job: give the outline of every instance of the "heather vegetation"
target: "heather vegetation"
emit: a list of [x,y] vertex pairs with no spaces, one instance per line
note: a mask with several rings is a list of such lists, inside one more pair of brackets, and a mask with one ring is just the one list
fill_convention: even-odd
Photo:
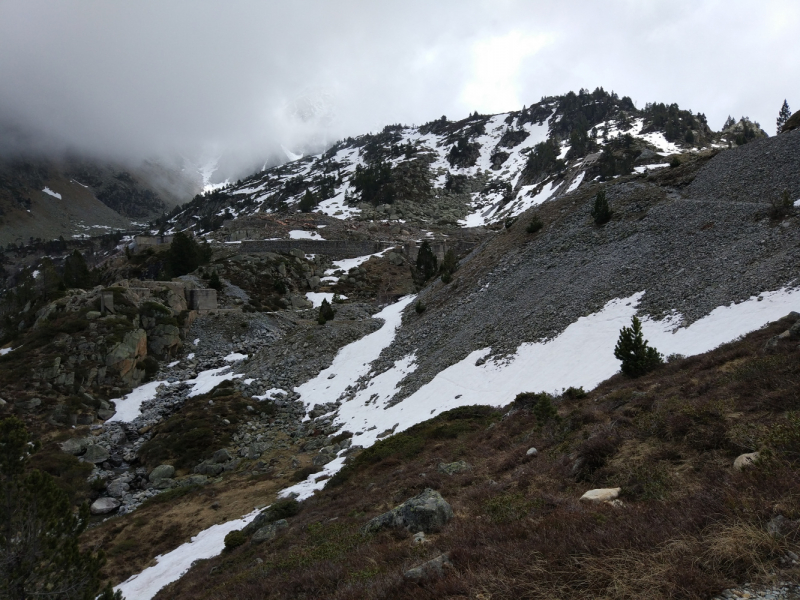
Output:
[[[675,360],[635,379],[620,374],[590,392],[572,388],[557,396],[527,392],[503,409],[468,407],[449,411],[384,440],[354,456],[320,493],[303,503],[303,512],[286,517],[289,525],[270,542],[258,543],[246,540],[219,557],[197,564],[188,575],[161,593],[172,598],[214,598],[222,594],[245,598],[295,598],[299,597],[362,598],[506,597],[705,598],[738,581],[768,581],[772,574],[790,579],[797,570],[783,559],[800,540],[797,465],[800,449],[797,348],[787,337],[765,356],[764,344],[792,324],[786,320],[701,356]],[[365,535],[360,532],[371,517],[426,489],[437,489],[453,508],[457,517],[423,543],[415,542],[414,533],[395,529]],[[446,551],[450,565],[441,575],[415,580],[401,574]],[[619,503],[581,503],[577,500],[587,488],[621,487]],[[750,468],[738,471],[730,467],[738,454],[759,450],[765,458]],[[436,466],[460,460],[470,467],[449,476]]]

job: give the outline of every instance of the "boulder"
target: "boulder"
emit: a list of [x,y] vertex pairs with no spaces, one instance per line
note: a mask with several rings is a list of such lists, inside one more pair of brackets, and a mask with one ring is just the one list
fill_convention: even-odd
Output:
[[204,485],[208,484],[208,477],[204,475],[196,474],[197,475],[192,475],[181,480],[177,482],[179,486]]
[[163,464],[158,466],[151,471],[149,475],[149,481],[154,483],[161,479],[169,479],[173,477],[175,472],[175,468],[171,465]]
[[91,444],[86,447],[86,451],[83,457],[85,461],[97,464],[107,461],[109,457],[109,452],[102,446],[95,444]]
[[621,488],[600,488],[587,491],[581,496],[580,501],[585,502],[592,502],[596,503],[603,502],[610,502],[616,500],[621,492]]
[[19,411],[24,412],[31,412],[38,408],[42,403],[41,399],[36,397],[28,400],[20,401],[15,402],[15,406]]
[[147,355],[147,335],[143,329],[136,329],[125,334],[123,341],[116,344],[106,356],[106,366],[113,372],[117,373],[126,385],[133,386],[139,383],[144,375],[144,370],[135,368],[138,362]]
[[114,415],[116,411],[112,409],[98,409],[97,414],[98,418],[105,421],[109,419]]
[[120,480],[116,480],[107,485],[107,493],[111,496],[115,498],[122,498],[130,489],[129,483]]
[[453,568],[452,562],[449,559],[449,555],[446,553],[426,562],[419,566],[404,572],[404,578],[416,581],[442,576],[445,569]]
[[258,544],[266,541],[270,541],[274,539],[279,531],[288,528],[288,523],[286,519],[281,519],[276,521],[258,529],[253,535],[251,539],[251,543]]
[[234,459],[233,458],[227,449],[220,449],[214,453],[212,460],[216,464],[220,464],[228,462]]
[[199,475],[212,476],[216,476],[222,473],[225,469],[224,465],[211,462],[204,462],[194,468],[194,472]]
[[149,331],[147,346],[148,350],[157,357],[175,356],[182,345],[179,327],[169,324],[159,324]]
[[753,466],[759,457],[759,452],[754,452],[750,453],[743,454],[737,457],[734,462],[733,465],[734,470],[740,471],[746,468]]
[[363,529],[364,534],[378,531],[386,527],[403,528],[415,532],[421,531],[427,533],[436,532],[452,519],[454,515],[451,507],[437,491],[428,488],[420,494],[408,500],[390,511],[370,520]]
[[60,447],[63,452],[68,453],[74,455],[78,455],[82,453],[87,447],[89,445],[89,441],[83,438],[72,438],[60,444]]
[[107,514],[117,509],[120,505],[120,501],[114,498],[102,497],[94,501],[90,508],[90,512],[95,515]]
[[156,480],[153,484],[153,488],[160,490],[166,490],[174,488],[178,486],[177,482],[171,478],[161,478]]
[[333,461],[336,457],[336,453],[332,451],[332,447],[328,446],[329,447],[322,448],[318,454],[314,456],[311,463],[315,466],[323,466]]
[[471,469],[471,465],[466,462],[462,460],[449,463],[438,463],[438,471],[452,476],[452,475],[460,473],[467,471]]

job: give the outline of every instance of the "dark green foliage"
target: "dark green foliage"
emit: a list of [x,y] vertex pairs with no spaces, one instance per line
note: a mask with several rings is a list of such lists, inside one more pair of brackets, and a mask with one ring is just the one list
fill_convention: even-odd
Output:
[[613,139],[606,144],[590,175],[597,173],[604,179],[610,178],[619,175],[626,175],[632,172],[636,161],[641,152],[635,139],[630,134],[626,134]]
[[225,550],[231,550],[242,545],[247,541],[247,537],[245,533],[241,530],[234,530],[225,535],[224,542]]
[[791,115],[791,111],[788,104],[785,99],[779,113],[778,117],[776,121],[777,133],[780,134],[785,124],[789,119]]
[[215,269],[211,274],[208,283],[209,287],[218,291],[220,291],[223,289],[223,285],[218,274]]
[[153,356],[148,355],[137,364],[137,368],[143,369],[145,372],[146,381],[150,381],[154,375],[156,375],[159,367],[158,362]]
[[208,262],[210,258],[210,249],[205,242],[202,246],[192,237],[183,232],[179,232],[174,235],[168,254],[168,266],[169,272],[174,278],[192,272],[199,266]]
[[271,523],[282,519],[286,519],[296,515],[300,512],[302,505],[298,501],[293,498],[286,498],[275,502],[264,511],[266,522]]
[[743,127],[741,132],[735,136],[735,141],[738,146],[743,145],[751,141],[757,137],[757,133],[755,129],[750,125],[749,120],[744,116],[741,121]]
[[451,175],[449,171],[446,176],[445,189],[454,193],[457,194],[465,193],[469,191],[468,178],[464,175]]
[[669,163],[670,168],[676,168],[680,166],[681,165],[681,161],[679,157],[677,155],[673,155],[670,160]]
[[597,193],[591,213],[592,219],[593,217],[595,224],[602,225],[610,221],[613,213],[606,198],[606,194],[605,190],[602,190]]
[[451,248],[446,253],[440,269],[443,283],[450,283],[452,280],[452,275],[458,270],[458,262],[455,253]]
[[92,275],[82,254],[77,249],[65,259],[63,280],[64,285],[68,288],[90,289],[94,283]]
[[28,444],[28,435],[22,422],[14,418],[0,420],[0,597],[23,600],[36,597],[44,597],[92,600],[100,590],[99,573],[104,561],[102,554],[90,551],[80,552],[78,538],[88,525],[89,507],[84,504],[78,512],[74,513],[67,493],[58,488],[52,476],[41,471],[28,469],[27,465],[31,448]]
[[306,466],[308,467],[303,467],[293,472],[290,478],[292,481],[297,482],[303,481],[313,474],[320,472],[322,470],[320,467],[310,466]]
[[281,295],[286,294],[287,290],[286,283],[280,279],[276,279],[273,284],[274,291]]
[[623,327],[614,351],[614,356],[622,362],[621,369],[624,374],[633,377],[638,377],[652,371],[663,362],[663,357],[655,348],[648,346],[647,341],[643,339],[641,323],[637,317],[633,315],[631,327]]
[[[691,111],[683,110],[676,104],[666,105],[662,103],[647,104],[644,110],[645,122],[643,133],[647,133],[657,130],[663,130],[665,138],[669,141],[673,142],[681,140],[687,141],[687,131],[693,130],[703,132],[707,129],[704,114],[693,115]],[[694,134],[691,138],[694,142]]]
[[784,190],[780,196],[772,201],[769,214],[772,219],[781,219],[792,213],[793,205],[788,190]]
[[356,191],[361,193],[361,200],[376,206],[382,204],[390,204],[394,202],[396,195],[391,165],[379,161],[364,167],[358,165],[352,179],[353,185]]
[[571,386],[562,392],[562,396],[565,398],[572,399],[572,400],[585,398],[587,396],[587,392],[581,387],[575,387]]
[[559,159],[560,149],[558,143],[553,137],[545,141],[537,144],[529,155],[523,174],[525,181],[534,182],[540,181],[542,177],[548,174],[560,171],[564,168],[564,161]]
[[451,166],[458,168],[465,168],[474,166],[480,154],[480,144],[473,142],[469,142],[468,138],[465,136],[459,138],[455,144],[451,148],[448,154],[447,159]]
[[312,192],[310,190],[306,190],[305,194],[298,204],[298,208],[301,212],[305,213],[309,213],[316,207],[318,203],[318,199],[316,195]]
[[419,281],[423,283],[432,277],[438,270],[437,259],[428,241],[424,240],[421,245],[418,254],[416,262],[416,274]]
[[527,392],[518,394],[514,400],[514,405],[519,408],[523,408],[531,411],[536,417],[539,424],[543,424],[552,419],[558,419],[558,415],[551,395],[545,392],[535,393]]
[[535,233],[539,231],[543,228],[543,223],[538,215],[533,215],[529,223],[526,227],[526,232],[531,233]]
[[332,320],[335,316],[335,313],[331,305],[327,300],[328,299],[324,299],[320,307],[318,319],[319,324],[324,325],[328,321]]
[[415,305],[415,310],[417,314],[422,314],[426,309],[427,308],[425,304],[420,300],[419,299]]

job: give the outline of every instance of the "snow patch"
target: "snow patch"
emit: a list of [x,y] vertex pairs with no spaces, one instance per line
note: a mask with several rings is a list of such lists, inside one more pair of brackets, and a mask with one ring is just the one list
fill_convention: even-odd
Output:
[[323,240],[322,236],[318,233],[314,231],[296,230],[291,230],[289,234],[290,239],[300,239],[319,240]]
[[48,187],[44,187],[42,191],[43,192],[56,198],[60,200],[62,199],[62,197],[60,193],[55,192]]
[[235,362],[244,360],[248,358],[248,355],[234,352],[228,355],[223,358],[226,362]]
[[200,372],[196,378],[187,380],[185,382],[193,385],[192,389],[188,395],[190,397],[201,395],[209,392],[220,383],[228,379],[242,378],[243,374],[234,374],[230,373],[231,365],[213,369]]
[[165,381],[150,382],[138,387],[122,398],[113,400],[116,411],[117,412],[105,422],[121,421],[119,422],[131,422],[140,415],[141,410],[141,406],[144,402],[152,400],[156,397],[158,389],[161,385],[174,385]]
[[[317,308],[321,306],[323,300],[327,300],[330,304],[333,301],[334,293],[330,292],[306,292],[306,298],[313,303],[313,308]],[[339,295],[340,299],[347,299],[347,296]]]

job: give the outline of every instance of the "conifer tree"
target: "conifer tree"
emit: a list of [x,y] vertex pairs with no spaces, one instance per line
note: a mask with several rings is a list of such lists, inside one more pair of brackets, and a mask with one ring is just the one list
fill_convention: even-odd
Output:
[[87,289],[92,287],[93,279],[92,275],[82,254],[77,249],[65,259],[63,280],[64,284],[67,288],[72,288]]
[[787,122],[791,115],[791,111],[788,104],[785,99],[781,108],[776,122],[777,128],[777,134],[780,134],[785,123]]
[[651,371],[663,362],[663,357],[655,348],[648,346],[648,342],[644,340],[641,328],[641,323],[637,317],[633,315],[631,327],[623,327],[614,350],[614,356],[622,362],[621,367],[622,372],[631,377],[638,377]]
[[417,273],[422,282],[426,281],[437,272],[437,259],[430,246],[429,242],[426,240],[421,243],[416,262]]
[[597,193],[591,215],[597,225],[602,225],[610,221],[613,214],[606,198],[605,190],[602,190]]
[[187,274],[195,270],[200,264],[199,248],[195,240],[183,232],[179,232],[174,235],[169,252],[169,265],[171,273],[175,277]]
[[[78,538],[88,524],[89,510],[85,503],[76,515],[73,511],[67,493],[60,489],[49,474],[27,468],[28,457],[35,447],[30,445],[28,434],[23,423],[14,417],[0,421],[0,598],[23,600],[40,597],[85,600],[94,599],[100,590],[99,573],[104,561],[102,554],[79,550]],[[107,587],[101,598],[106,599],[121,599]]]
[[218,274],[215,269],[211,274],[209,281],[209,287],[218,291],[222,291],[223,285]]
[[320,322],[323,317],[327,322],[334,318],[335,314],[331,305],[325,297],[322,302],[320,309]]

